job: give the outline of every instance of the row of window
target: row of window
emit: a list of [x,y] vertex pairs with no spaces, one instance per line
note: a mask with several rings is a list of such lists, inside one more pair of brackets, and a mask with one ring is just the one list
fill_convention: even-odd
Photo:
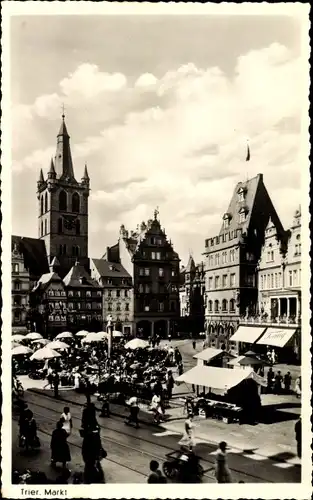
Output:
[[[279,289],[283,287],[282,279],[282,275],[281,271],[276,273],[272,273],[264,275],[261,275],[260,280],[260,290]],[[289,270],[287,277],[287,286],[291,287],[296,286],[301,286],[301,269],[297,270]]]
[[130,296],[129,291],[130,290],[120,290],[116,289],[118,290],[104,290],[104,296],[111,297],[122,297],[124,296],[126,298]]
[[85,321],[90,322],[93,320],[96,320],[100,322],[102,321],[102,316],[100,315],[96,315],[84,314],[80,315],[76,314],[74,316],[70,315],[68,317],[68,321],[72,323],[87,322]]
[[[72,291],[74,290],[69,290],[68,293],[68,297],[90,297],[94,296],[101,297],[102,295],[102,291],[98,290],[93,292],[89,290],[85,291],[78,290]],[[50,297],[65,297],[67,293],[63,290],[48,290],[47,295]]]
[[224,251],[220,253],[216,253],[215,255],[210,255],[208,258],[208,266],[211,267],[215,267],[220,265],[221,264],[231,263],[235,262],[237,252],[239,251],[235,249],[231,249],[230,251]]
[[75,303],[69,302],[68,305],[68,311],[76,309],[78,310],[83,309],[81,310],[88,309],[102,309],[102,304],[101,302],[93,303],[83,303],[79,302]]
[[[153,305],[147,301],[143,302],[145,303],[140,304],[140,308],[142,312],[147,312],[154,311],[154,305]],[[157,308],[158,312],[163,312],[165,311],[165,307],[163,302],[158,302],[158,306]],[[170,305],[170,312],[175,312],[176,310],[176,304],[175,302],[171,302]]]
[[237,274],[233,273],[229,275],[229,285],[228,282],[228,274],[222,275],[222,281],[220,276],[209,277],[208,280],[208,290],[218,289],[221,288],[232,288],[236,286],[236,275]]
[[[71,201],[68,205],[68,195],[63,189],[59,194],[58,204],[60,211],[67,211],[68,207],[71,207],[71,212],[78,213],[80,212],[80,196],[76,191],[71,197]],[[40,205],[40,214],[42,215],[48,211],[48,196],[47,192],[41,196]]]
[[[149,284],[139,284],[138,288],[138,292],[141,293],[153,293],[152,290],[152,286]],[[178,288],[176,285],[170,285],[168,289],[169,290],[174,293],[180,290]],[[165,287],[163,286],[164,287],[159,287],[159,293],[164,293],[165,291]]]
[[[150,268],[140,268],[139,271],[139,275],[142,276],[150,276]],[[164,268],[160,268],[162,267],[158,268],[158,276],[160,277],[164,277]],[[172,277],[176,276],[176,271],[174,270],[171,271],[171,275]]]
[[[106,278],[108,279],[101,278],[101,282],[104,287],[106,284],[110,285],[114,285],[115,282],[117,285],[117,279],[116,281],[111,279],[112,278]],[[118,284],[127,285],[131,286],[131,281],[123,279],[120,282],[120,279],[118,279]]]
[[[71,249],[71,255],[74,256],[79,257],[80,255],[80,247],[77,245],[73,245]],[[60,244],[59,247],[59,256],[66,256],[67,254],[67,245],[65,244]]]
[[219,311],[226,312],[235,312],[235,300],[230,298],[229,302],[225,299],[224,298],[221,302],[218,300],[214,300],[216,301],[209,300],[207,303],[208,312],[213,312],[213,305],[214,307],[214,312],[221,312]]
[[301,255],[301,243],[297,244],[295,244],[295,251],[294,255],[297,256]]
[[[117,303],[116,306],[115,310],[117,311],[121,311],[123,310],[123,306],[119,303]],[[114,311],[114,308],[110,302],[107,307],[107,309],[110,313],[113,309]],[[125,307],[124,310],[128,312],[129,312],[129,305],[128,303],[124,303]]]
[[48,321],[53,322],[66,322],[66,317],[65,315],[61,315],[55,314],[57,315],[50,314],[48,317]]

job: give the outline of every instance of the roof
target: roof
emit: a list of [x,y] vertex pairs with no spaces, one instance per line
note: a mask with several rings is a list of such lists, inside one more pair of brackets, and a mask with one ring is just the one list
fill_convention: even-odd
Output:
[[78,263],[76,263],[64,278],[63,281],[66,287],[83,288],[88,288],[92,287],[96,288],[100,288],[98,284],[92,279],[83,266]]
[[44,240],[13,235],[11,239],[12,245],[12,250],[16,244],[16,246],[23,255],[24,259],[24,264],[26,268],[29,272],[31,276],[37,278],[44,274],[49,272],[49,267],[45,244]]
[[101,277],[112,277],[131,278],[131,276],[121,264],[113,262],[110,262],[104,259],[92,259],[92,261],[97,269]]
[[67,179],[71,181],[76,183],[73,166],[70,144],[70,138],[68,134],[63,115],[61,126],[57,138],[57,145],[55,159],[54,163],[55,165],[55,170],[58,179]]
[[47,287],[49,283],[53,282],[51,281],[58,282],[62,282],[62,286],[63,284],[63,282],[61,278],[57,273],[53,272],[49,272],[42,275],[39,279],[36,286],[34,287],[34,291],[38,290],[39,289],[43,289]]
[[187,273],[189,273],[195,270],[196,267],[195,264],[193,257],[190,254],[189,258],[185,271]]
[[232,369],[197,365],[197,366],[179,376],[176,380],[178,382],[184,382],[226,392],[231,388],[236,386],[246,379],[251,378],[260,384],[260,377],[255,376],[253,369]]
[[[249,225],[257,191],[259,185],[262,181],[262,175],[258,174],[257,176],[244,182],[239,182],[236,186],[233,193],[230,203],[226,212],[230,217],[230,223],[226,229],[223,224],[219,234],[221,235],[235,230],[240,228],[244,231],[247,231]],[[244,223],[240,223],[239,214],[241,209],[246,210],[246,218]],[[238,196],[238,190],[243,189],[245,193],[244,201],[240,202]]]
[[193,358],[200,359],[206,361],[212,360],[223,352],[224,352],[222,349],[208,348],[200,352],[193,356]]

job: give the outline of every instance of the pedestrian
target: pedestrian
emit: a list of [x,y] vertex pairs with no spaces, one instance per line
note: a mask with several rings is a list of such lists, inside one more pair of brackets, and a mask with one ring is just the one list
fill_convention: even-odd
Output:
[[178,374],[181,375],[182,375],[184,370],[183,367],[183,363],[181,360],[178,365]]
[[59,387],[60,379],[59,375],[57,371],[55,371],[54,374],[53,378],[54,396],[56,398],[58,398],[59,394],[58,391]]
[[276,359],[277,357],[274,349],[272,349],[271,354],[271,359],[273,366],[276,362]]
[[100,432],[99,426],[92,428],[90,427],[84,434],[82,446],[82,456],[85,464],[84,473],[84,480],[85,484],[98,483],[104,483],[104,474],[100,463],[101,459],[106,457],[107,455],[106,451],[103,448],[101,443]]
[[102,406],[100,416],[103,417],[110,417],[109,396],[108,398],[108,395],[104,394],[103,397],[102,402]]
[[278,371],[275,377],[274,382],[274,393],[277,394],[281,394],[282,390],[282,382],[283,378],[280,371]]
[[184,411],[185,409],[188,416],[190,414],[194,415],[194,409],[193,400],[189,395],[186,399],[184,407]]
[[167,392],[168,397],[169,401],[172,397],[172,395],[174,384],[174,380],[171,369],[169,370],[167,374],[167,382],[166,380]]
[[297,444],[297,454],[300,459],[302,455],[302,427],[301,416],[300,416],[295,425],[295,436]]
[[273,367],[270,367],[267,374],[267,389],[268,393],[270,393],[272,392],[274,380],[275,374],[272,368]]
[[227,442],[223,441],[219,443],[219,448],[216,455],[215,473],[216,479],[218,483],[231,483],[231,476],[230,471],[228,467],[227,460],[227,452],[226,454],[227,446]]
[[151,462],[150,460],[150,470],[151,472],[148,478],[147,483],[151,484],[152,483],[166,483],[166,479],[162,474],[159,468],[159,464],[156,460],[152,460]]
[[192,342],[193,349],[195,350],[196,348],[196,342],[195,338]]
[[291,385],[292,379],[290,372],[289,371],[285,374],[284,379],[284,388],[286,393],[289,394],[290,392]]
[[51,441],[50,445],[51,451],[51,466],[55,466],[57,462],[62,463],[63,468],[66,468],[66,463],[71,461],[71,456],[69,446],[67,440],[68,435],[66,431],[63,427],[64,423],[63,419],[57,422],[56,427],[52,433]]
[[171,337],[172,339],[171,334],[172,333],[169,333],[168,336],[168,342],[171,343]]
[[299,398],[301,397],[301,376],[300,376],[296,379],[295,384],[295,389],[296,397]]
[[67,433],[68,437],[71,434],[72,428],[73,427],[72,420],[70,412],[70,408],[67,406],[65,407],[64,408],[61,417],[63,420],[63,428]]
[[190,413],[185,421],[185,431],[181,439],[178,444],[180,444],[183,448],[183,446],[187,446],[190,452],[192,451],[195,443],[194,442],[194,429],[195,425],[193,422],[193,415],[194,414]]
[[160,344],[160,340],[161,340],[159,335],[157,333],[156,338],[156,345],[158,348]]
[[44,387],[44,390],[49,384],[51,391],[53,388],[53,371],[51,367],[48,367],[47,374],[47,383]]
[[96,411],[94,403],[90,403],[92,402],[86,404],[85,408],[83,410],[82,415],[81,426],[83,434],[87,433],[94,430],[95,429],[99,428],[99,425],[96,418]]
[[40,444],[37,434],[37,425],[35,420],[33,417],[33,413],[31,410],[27,409],[25,413],[25,416],[23,429],[25,440],[25,448],[28,453],[29,449],[33,450],[41,445]]
[[133,423],[137,429],[138,427],[139,429],[139,423],[138,418],[139,410],[138,401],[136,396],[134,396],[129,399],[128,403],[129,409],[129,415],[126,419],[125,424],[129,424]]

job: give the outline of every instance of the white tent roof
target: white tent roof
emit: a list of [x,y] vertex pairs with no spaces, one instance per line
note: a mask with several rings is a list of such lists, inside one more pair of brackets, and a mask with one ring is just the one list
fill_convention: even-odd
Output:
[[248,378],[253,378],[257,383],[261,383],[261,378],[257,376],[252,369],[238,370],[231,369],[198,365],[195,367],[179,376],[176,380],[178,382],[183,382],[209,388],[222,390],[226,392],[229,389],[238,385],[239,383]]
[[229,340],[232,341],[249,343],[253,344],[254,343],[259,339],[266,329],[266,327],[254,326],[246,326],[240,325],[235,333]]
[[214,358],[224,351],[223,350],[209,347],[193,356],[193,358],[200,359],[206,361],[208,361]]

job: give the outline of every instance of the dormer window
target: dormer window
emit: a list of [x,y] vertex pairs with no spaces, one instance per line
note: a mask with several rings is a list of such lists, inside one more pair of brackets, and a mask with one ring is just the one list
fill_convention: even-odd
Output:
[[229,228],[230,225],[231,215],[227,213],[225,215],[224,213],[223,220],[223,228],[225,229]]
[[246,220],[247,212],[246,208],[241,208],[239,211],[239,223],[244,223]]
[[246,192],[245,188],[241,187],[240,187],[237,192],[238,198],[238,202],[244,202],[245,198]]

